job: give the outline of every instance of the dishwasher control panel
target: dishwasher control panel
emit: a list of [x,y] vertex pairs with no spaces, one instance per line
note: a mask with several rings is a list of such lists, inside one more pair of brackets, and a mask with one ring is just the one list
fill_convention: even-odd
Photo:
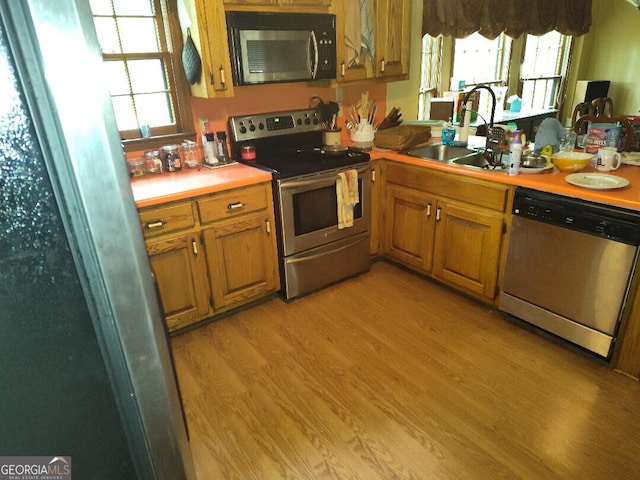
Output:
[[515,194],[512,214],[522,216],[616,241],[638,246],[640,242],[640,213],[638,212],[549,193],[518,187]]

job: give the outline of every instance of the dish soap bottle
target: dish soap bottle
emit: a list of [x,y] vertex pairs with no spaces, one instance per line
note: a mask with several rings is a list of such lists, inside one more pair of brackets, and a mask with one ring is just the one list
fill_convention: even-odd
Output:
[[453,126],[450,118],[449,120],[442,129],[442,145],[454,145],[455,136],[456,132]]
[[518,175],[520,167],[522,151],[523,148],[521,135],[523,133],[519,130],[514,131],[510,146],[509,165],[508,164],[507,175]]

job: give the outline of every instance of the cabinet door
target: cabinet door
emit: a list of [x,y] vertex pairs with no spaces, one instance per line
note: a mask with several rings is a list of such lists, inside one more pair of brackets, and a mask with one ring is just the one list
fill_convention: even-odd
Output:
[[402,263],[427,272],[431,270],[433,245],[434,225],[434,218],[436,203],[434,198],[422,192],[395,185],[389,185],[386,192],[385,213],[387,217],[385,223],[385,253],[390,257]]
[[411,12],[411,0],[377,0],[376,5],[376,24],[375,33],[376,37],[375,68],[376,77],[382,78],[391,77],[403,77],[409,74],[410,44]]
[[[226,31],[226,20],[222,2],[206,0],[183,0],[191,19],[191,34],[202,61],[202,72],[199,81],[191,87],[192,96],[207,98],[224,97],[233,96],[233,91],[228,41]],[[185,39],[187,32],[183,32]]]
[[481,209],[440,201],[436,210],[436,229],[434,249],[433,276],[449,284],[460,287],[472,293],[491,299],[496,297],[496,286],[503,229],[503,219],[502,215]]
[[347,28],[346,24],[347,14],[347,0],[337,0],[336,15],[336,39],[337,61],[337,82],[347,82],[363,80],[373,78],[373,66],[371,61],[362,54],[359,63],[350,64],[349,59],[349,50],[346,43],[346,34]]
[[218,309],[236,306],[260,297],[279,288],[277,259],[273,218],[265,212],[247,215],[237,219],[219,222],[203,231],[204,240],[210,277],[210,288],[213,298],[214,307]]
[[184,327],[207,316],[210,312],[206,275],[206,265],[204,255],[201,249],[198,237],[194,232],[170,238],[152,241],[146,243],[152,271],[156,280],[166,321],[170,331]]

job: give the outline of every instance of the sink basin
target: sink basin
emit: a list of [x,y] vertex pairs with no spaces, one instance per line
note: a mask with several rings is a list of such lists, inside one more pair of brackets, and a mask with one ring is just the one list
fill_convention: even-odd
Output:
[[489,167],[489,162],[485,159],[483,155],[479,153],[476,154],[460,158],[453,159],[451,163],[457,165],[461,165],[470,167],[485,168]]
[[446,162],[469,155],[475,154],[477,150],[456,146],[449,146],[441,144],[437,144],[406,151],[406,154],[412,156],[424,159]]

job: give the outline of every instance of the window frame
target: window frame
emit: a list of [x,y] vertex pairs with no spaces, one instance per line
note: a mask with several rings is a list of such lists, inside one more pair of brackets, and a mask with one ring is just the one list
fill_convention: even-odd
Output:
[[150,0],[153,4],[156,15],[159,41],[161,45],[161,52],[145,54],[103,54],[104,60],[125,58],[129,59],[144,58],[164,60],[167,74],[168,92],[174,117],[175,124],[151,127],[151,137],[143,137],[139,129],[127,130],[119,130],[123,146],[126,152],[158,148],[163,145],[182,142],[184,139],[195,140],[195,135],[191,106],[190,89],[185,76],[181,74],[181,53],[183,46],[183,37],[178,19],[177,0]]
[[[422,38],[423,54],[418,112],[421,119],[427,119],[429,114],[428,104],[432,95],[442,94],[450,86],[444,84],[448,74],[454,78],[455,45],[457,38],[441,36],[433,37],[426,35]],[[548,80],[542,76],[523,79],[520,74],[524,59],[527,35],[524,35],[516,39],[512,39],[508,58],[503,58],[502,67],[504,82],[499,79],[489,82],[479,82],[495,86],[508,86],[508,95],[516,94],[522,98],[525,81],[536,80]],[[550,77],[559,81],[556,87],[554,102],[550,108],[560,109],[562,105],[562,99],[566,89],[566,84],[570,69],[573,40],[571,36],[562,35],[563,41],[561,46],[564,50],[559,61],[560,67],[560,74]],[[429,46],[433,47],[434,42],[445,52],[438,59],[426,58],[429,54],[424,47]],[[434,67],[438,69],[438,72],[424,71]],[[472,87],[478,84],[470,82],[465,85],[468,87]],[[433,79],[437,79],[437,83],[433,84]],[[487,103],[485,98],[483,103]]]

